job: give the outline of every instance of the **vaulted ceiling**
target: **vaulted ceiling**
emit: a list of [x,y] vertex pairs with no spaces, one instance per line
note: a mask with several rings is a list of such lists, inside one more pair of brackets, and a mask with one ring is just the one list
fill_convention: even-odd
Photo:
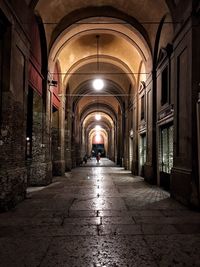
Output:
[[[63,92],[72,95],[76,105],[76,109],[85,120],[84,124],[89,126],[93,125],[92,119],[95,111],[95,103],[98,98],[98,104],[96,108],[102,112],[109,105],[111,109],[110,114],[114,113],[116,115],[126,97],[132,96],[139,86],[140,81],[145,81],[152,69],[152,61],[154,45],[159,22],[164,15],[167,15],[160,39],[160,47],[164,46],[172,40],[173,32],[172,20],[168,6],[165,0],[99,0],[95,1],[89,0],[26,0],[29,5],[35,8],[35,13],[41,17],[43,22],[46,36],[49,55],[49,71],[53,73],[56,62],[59,66]],[[95,93],[92,87],[92,80],[97,77],[104,79],[105,83],[105,87],[102,93]],[[107,113],[102,114],[108,125],[110,124]],[[91,111],[92,116],[88,113],[87,108]]]
[[[84,11],[86,17],[90,17],[86,10],[89,7],[95,9],[106,7],[107,11],[106,13],[108,17],[112,17],[113,13],[109,14],[109,10],[108,7],[111,7],[121,12],[121,14],[126,15],[126,19],[128,18],[127,15],[133,18],[141,24],[144,28],[148,34],[151,41],[151,45],[155,44],[154,43],[154,39],[157,28],[157,24],[160,21],[164,14],[168,14],[168,22],[172,21],[170,16],[170,12],[165,0],[128,0],[99,0],[95,1],[89,0],[49,0],[33,0],[32,2],[36,5],[35,9],[42,18],[46,26],[47,35],[50,39],[52,33],[61,21],[67,16],[78,10],[79,14],[75,16],[77,17],[84,18]],[[169,38],[171,33],[171,28],[167,25],[165,34],[165,38]],[[95,14],[94,10],[92,14]]]

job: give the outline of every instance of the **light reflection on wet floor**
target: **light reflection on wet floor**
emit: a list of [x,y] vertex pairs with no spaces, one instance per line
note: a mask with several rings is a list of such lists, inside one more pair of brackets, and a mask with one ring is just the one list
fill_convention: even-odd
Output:
[[132,176],[130,172],[118,167],[107,160],[101,159],[102,166],[96,168],[94,159],[92,167],[87,166],[74,169],[63,177],[57,177],[51,185],[39,191],[29,190],[28,199],[21,203],[12,211],[0,215],[0,261],[2,267],[23,266],[68,266],[72,267],[77,266],[83,267],[96,266],[183,266],[200,266],[199,258],[200,252],[200,214],[190,211],[169,197],[169,193],[157,187],[146,184],[141,177]]

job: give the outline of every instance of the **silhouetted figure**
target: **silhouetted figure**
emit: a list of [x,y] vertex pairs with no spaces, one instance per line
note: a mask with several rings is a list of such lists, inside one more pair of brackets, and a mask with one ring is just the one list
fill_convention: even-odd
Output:
[[100,157],[101,154],[99,152],[96,157],[97,163],[99,163]]
[[95,151],[93,149],[91,152],[91,157],[95,157]]
[[87,161],[87,157],[88,159],[87,154],[85,154],[84,158],[83,156],[83,161],[86,165]]

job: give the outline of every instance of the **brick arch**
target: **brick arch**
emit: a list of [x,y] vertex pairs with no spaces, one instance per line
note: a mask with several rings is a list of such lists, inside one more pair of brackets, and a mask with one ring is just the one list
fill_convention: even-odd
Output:
[[31,22],[29,30],[30,31],[31,43],[31,53],[29,65],[29,85],[34,89],[39,92],[39,94],[43,95],[43,87],[44,89],[46,84],[47,78],[46,80],[47,74],[47,66],[48,62],[47,55],[47,48],[46,39],[43,26],[42,21],[40,17],[34,14],[31,18]]
[[116,18],[124,21],[130,24],[131,25],[141,33],[148,45],[151,50],[151,45],[149,37],[146,31],[142,25],[133,17],[111,6],[103,6],[99,7],[91,6],[90,7],[77,9],[73,11],[64,17],[56,27],[53,32],[52,35],[50,43],[50,48],[51,48],[53,44],[61,33],[68,27],[77,22],[83,19],[85,19],[95,17],[101,17]]
[[[110,106],[104,103],[102,103],[101,102],[100,107],[103,108],[103,112],[107,114],[109,116],[115,121],[117,120],[117,115],[113,108]],[[80,120],[82,121],[90,114],[96,111],[97,109],[96,104],[93,104],[93,103],[88,106],[86,106],[83,110],[81,114]]]

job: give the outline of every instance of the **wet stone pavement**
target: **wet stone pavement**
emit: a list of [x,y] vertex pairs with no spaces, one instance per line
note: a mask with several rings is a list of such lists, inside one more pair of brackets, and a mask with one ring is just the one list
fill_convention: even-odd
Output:
[[29,188],[27,199],[10,212],[0,214],[0,267],[37,267],[52,267],[56,266],[83,267],[152,266],[200,266],[200,213],[191,211],[170,198],[168,193],[157,187],[145,184],[142,178],[130,175],[130,172],[114,166],[108,167],[110,163],[108,160],[101,160],[98,169],[94,160],[88,163],[88,167],[74,169],[71,173],[66,173],[65,177],[56,177],[52,185],[42,188]]

